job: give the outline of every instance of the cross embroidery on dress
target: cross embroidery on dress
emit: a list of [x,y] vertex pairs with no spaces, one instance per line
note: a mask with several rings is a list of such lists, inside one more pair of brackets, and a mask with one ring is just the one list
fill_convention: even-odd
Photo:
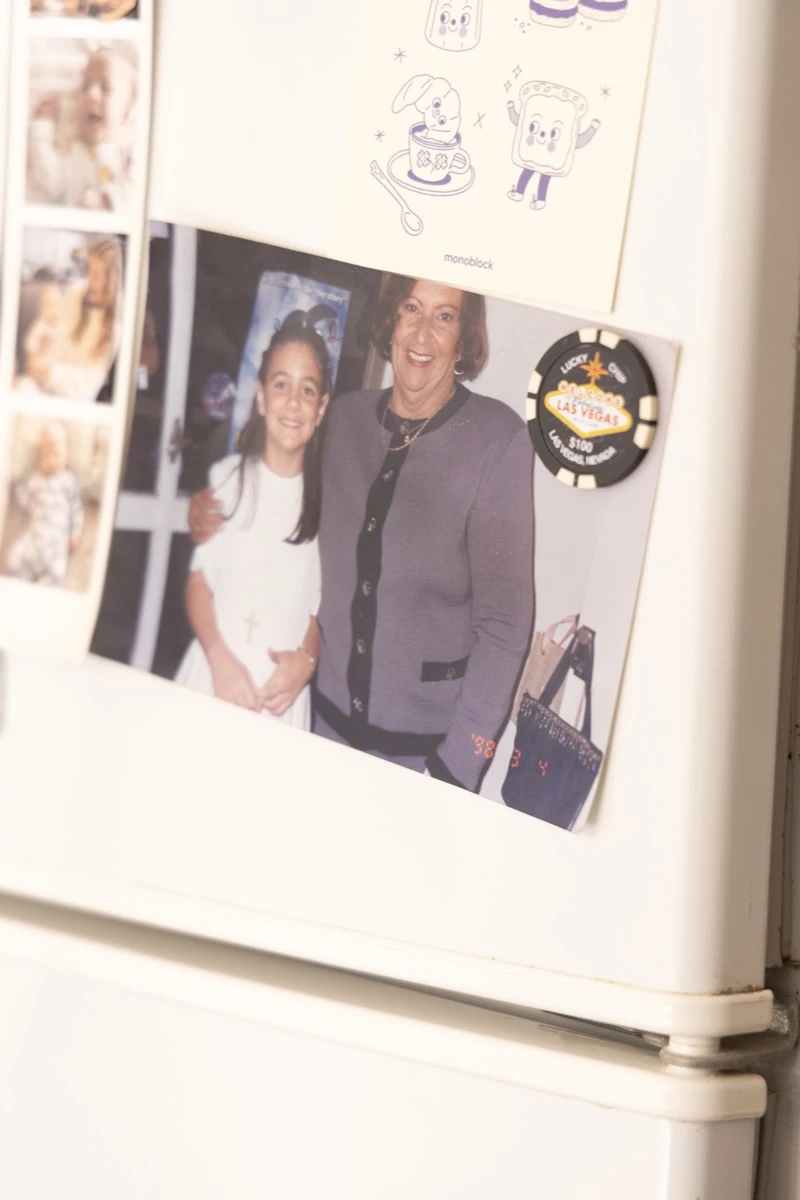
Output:
[[259,623],[254,612],[251,612],[250,616],[246,619],[244,623],[248,627],[247,644],[251,644],[254,630],[259,624]]

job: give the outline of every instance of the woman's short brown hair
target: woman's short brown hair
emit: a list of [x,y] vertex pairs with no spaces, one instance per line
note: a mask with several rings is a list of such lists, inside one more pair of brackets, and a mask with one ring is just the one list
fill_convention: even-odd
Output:
[[[461,340],[457,367],[459,378],[472,381],[481,373],[487,361],[489,350],[484,296],[462,291],[463,301],[460,312]],[[388,277],[380,295],[372,333],[373,343],[383,358],[391,360],[391,344],[398,315],[398,308],[402,301],[408,298],[417,282],[417,278],[391,274]]]

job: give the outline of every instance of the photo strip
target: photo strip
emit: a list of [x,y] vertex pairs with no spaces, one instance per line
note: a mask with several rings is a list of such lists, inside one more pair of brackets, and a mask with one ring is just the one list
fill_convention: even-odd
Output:
[[146,245],[146,193],[152,81],[153,1],[145,0],[12,0],[10,15],[9,78],[0,337],[0,646],[75,661],[86,656],[102,592],[138,357],[141,263]]
[[42,38],[30,42],[29,108],[26,197],[29,204],[54,205],[126,213],[130,208],[135,185],[135,165],[139,77],[138,46],[130,39],[98,40]]
[[[612,487],[569,487],[536,458],[526,422],[532,376],[543,354],[576,335],[575,319],[438,284],[195,229],[162,225],[151,227],[149,285],[136,407],[94,651],[235,705],[430,775],[570,830],[586,818],[608,740],[635,602],[675,365],[675,348],[647,335],[632,339],[651,367],[662,407],[650,450],[633,472]],[[600,351],[624,342],[609,332],[597,346],[586,380],[598,378]]]
[[31,16],[52,17],[81,17],[96,18],[103,21],[111,21],[126,17],[134,17],[138,15],[138,0],[30,0]]
[[4,527],[0,536],[0,572],[15,579],[39,585],[85,592],[89,587],[96,548],[100,506],[103,499],[108,466],[109,428],[87,421],[62,421],[40,416],[19,415],[15,418],[7,476],[9,491],[6,502]]
[[124,239],[115,234],[90,234],[32,227],[24,232],[23,239],[14,387],[17,392],[57,396],[88,402],[108,402],[111,398],[114,362],[119,344],[122,312],[123,252]]

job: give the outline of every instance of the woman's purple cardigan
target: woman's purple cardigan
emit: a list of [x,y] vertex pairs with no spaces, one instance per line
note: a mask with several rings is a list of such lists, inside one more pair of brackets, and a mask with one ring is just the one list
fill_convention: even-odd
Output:
[[354,747],[398,758],[420,757],[432,775],[473,791],[478,788],[488,760],[478,747],[497,739],[509,714],[515,686],[530,644],[533,616],[533,454],[525,423],[506,403],[472,393],[460,383],[451,399],[408,446],[404,443],[409,431],[387,407],[389,392],[363,391],[339,397],[332,405],[324,457],[322,515],[319,539],[322,568],[322,600],[319,616],[323,639],[316,689],[316,713]]

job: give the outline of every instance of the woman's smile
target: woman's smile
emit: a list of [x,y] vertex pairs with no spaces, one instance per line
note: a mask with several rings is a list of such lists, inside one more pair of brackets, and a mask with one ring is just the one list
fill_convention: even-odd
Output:
[[402,372],[400,382],[410,389],[416,391],[427,388],[435,379],[438,374],[434,354],[422,352],[409,348],[405,352],[405,367]]
[[402,415],[414,417],[430,416],[445,404],[452,394],[461,337],[461,313],[463,294],[459,289],[417,280],[411,292],[399,305],[391,347],[391,358],[394,374],[392,409]]

